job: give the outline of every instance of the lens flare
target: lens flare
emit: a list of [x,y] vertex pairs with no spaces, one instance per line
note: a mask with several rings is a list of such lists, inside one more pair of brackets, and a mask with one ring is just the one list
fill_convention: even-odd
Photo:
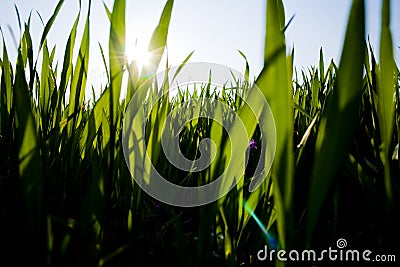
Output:
[[243,201],[243,204],[246,210],[253,218],[256,222],[257,224],[263,232],[268,242],[271,249],[277,249],[278,245],[277,239],[273,237],[271,233],[268,232],[268,231],[261,221],[250,207],[248,206],[246,201]]

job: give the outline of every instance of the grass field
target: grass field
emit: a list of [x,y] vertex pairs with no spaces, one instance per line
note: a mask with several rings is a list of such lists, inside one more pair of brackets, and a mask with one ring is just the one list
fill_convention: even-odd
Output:
[[[286,54],[285,34],[284,4],[279,0],[267,0],[264,67],[259,76],[236,80],[235,86],[216,91],[211,83],[200,86],[194,91],[182,86],[173,97],[165,96],[151,109],[146,111],[148,116],[145,137],[148,153],[155,168],[172,182],[186,186],[205,185],[225,170],[230,159],[240,166],[242,157],[229,157],[236,144],[228,138],[239,138],[238,133],[230,135],[210,118],[198,118],[186,123],[179,135],[179,145],[184,156],[191,160],[198,158],[200,140],[212,138],[217,144],[217,157],[210,167],[200,172],[184,171],[170,164],[161,148],[161,125],[170,111],[192,99],[214,98],[237,112],[249,135],[249,163],[244,172],[233,175],[239,181],[228,194],[214,202],[199,207],[177,207],[157,201],[141,189],[131,175],[123,154],[123,126],[128,104],[140,87],[146,90],[141,102],[144,106],[168,88],[168,81],[158,85],[150,78],[157,73],[164,52],[174,1],[168,0],[149,44],[149,50],[153,55],[151,64],[139,72],[136,62],[127,62],[125,55],[125,0],[115,0],[113,7],[106,8],[110,23],[108,54],[100,46],[109,82],[104,88],[95,88],[102,92],[90,105],[85,97],[89,57],[89,12],[86,21],[79,21],[78,13],[66,44],[48,47],[46,38],[64,2],[60,0],[40,36],[30,36],[30,18],[23,24],[16,62],[10,62],[4,37],[0,66],[0,264],[13,263],[64,266],[209,266],[247,266],[259,264],[256,253],[266,245],[276,249],[334,248],[339,237],[346,239],[350,249],[368,249],[377,253],[395,255],[399,261],[400,221],[397,214],[400,202],[400,164],[398,158],[400,131],[400,75],[394,59],[390,23],[390,0],[383,0],[380,49],[374,52],[365,37],[364,0],[353,0],[340,62],[331,61],[327,69],[321,49],[319,65],[300,71],[293,69],[293,53]],[[246,103],[254,94],[256,85],[268,103],[275,120],[276,146],[272,167],[262,184],[253,192],[248,192],[258,160],[269,161],[261,152],[263,115],[251,114]],[[38,55],[33,54],[32,38],[41,38]],[[83,23],[85,27],[82,39],[76,40],[77,26]],[[54,60],[55,49],[65,51],[63,61]],[[262,264],[283,266],[286,262],[275,261]],[[247,76],[249,72],[247,58],[242,54]],[[185,68],[190,60],[189,54],[180,67]],[[186,114],[194,112],[189,104],[185,106]],[[77,57],[73,53],[75,47],[79,47]],[[129,79],[124,88],[123,76]],[[223,120],[233,120],[228,115]]]

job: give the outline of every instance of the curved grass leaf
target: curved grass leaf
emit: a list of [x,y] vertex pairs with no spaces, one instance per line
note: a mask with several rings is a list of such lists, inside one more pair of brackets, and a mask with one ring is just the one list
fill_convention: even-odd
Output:
[[14,7],[17,17],[19,29],[21,31],[22,29],[21,24],[22,26],[19,12],[17,5],[14,3]]
[[186,64],[190,59],[194,52],[193,50],[183,61],[178,67],[172,79],[171,84],[174,81],[178,74],[179,74]]
[[239,50],[238,51],[245,61],[246,64],[244,77],[245,79],[245,83],[248,84],[249,80],[249,72],[250,72],[249,68],[249,64],[247,58],[243,52]]
[[57,5],[52,15],[49,20],[46,24],[42,34],[41,40],[40,41],[39,50],[41,49],[50,30],[61,8],[64,2],[64,0],[60,0]]
[[104,1],[103,3],[104,7],[106,11],[108,19],[111,21],[112,17],[112,13],[111,12],[105,3]]

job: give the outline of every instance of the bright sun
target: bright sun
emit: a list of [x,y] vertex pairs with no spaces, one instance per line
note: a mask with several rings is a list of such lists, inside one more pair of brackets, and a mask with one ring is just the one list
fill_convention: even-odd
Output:
[[135,43],[126,47],[126,53],[128,61],[130,64],[134,59],[137,63],[138,67],[139,71],[140,71],[145,67],[149,65],[150,61],[150,54],[147,50],[147,47],[142,45],[141,47],[136,41]]

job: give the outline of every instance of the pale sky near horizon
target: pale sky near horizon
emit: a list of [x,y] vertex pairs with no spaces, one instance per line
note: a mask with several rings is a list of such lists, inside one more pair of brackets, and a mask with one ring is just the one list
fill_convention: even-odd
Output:
[[[190,61],[203,61],[219,63],[240,71],[244,71],[244,61],[238,52],[240,49],[247,57],[251,70],[251,75],[256,76],[262,69],[265,31],[265,0],[205,0],[201,1],[175,0],[167,43],[170,66],[178,64],[192,51],[196,50]],[[307,69],[310,65],[318,65],[319,50],[322,46],[326,63],[332,58],[338,65],[340,57],[351,1],[347,0],[332,1],[328,0],[284,0],[286,21],[294,14],[294,19],[286,32],[286,41],[288,50],[295,46],[295,64],[298,69]],[[17,38],[19,37],[18,22],[14,7],[14,2],[19,10],[22,22],[26,20],[32,10],[31,32],[37,49],[43,27],[36,12],[40,13],[45,23],[49,19],[57,3],[53,0],[28,1],[23,0],[0,0],[0,25],[3,31],[9,53],[13,56],[16,50],[8,26],[12,29]],[[154,0],[148,1],[128,0],[126,18],[128,55],[135,45],[136,38],[139,51],[146,49],[151,35],[157,24],[166,0]],[[106,50],[109,31],[108,19],[101,0],[92,0],[91,23],[91,50],[89,72],[90,82],[105,84],[106,78],[98,46],[99,42]],[[74,20],[78,12],[78,0],[66,0],[48,37],[49,48],[56,44],[56,56],[61,62],[67,39]],[[379,55],[381,0],[366,0],[366,34],[370,39],[376,55]],[[397,64],[400,65],[400,11],[400,0],[391,0],[391,27],[394,44],[393,48]],[[76,41],[80,41],[84,20],[82,15],[80,29]],[[103,0],[111,10],[113,0]],[[83,16],[86,12],[88,1],[83,1]]]

